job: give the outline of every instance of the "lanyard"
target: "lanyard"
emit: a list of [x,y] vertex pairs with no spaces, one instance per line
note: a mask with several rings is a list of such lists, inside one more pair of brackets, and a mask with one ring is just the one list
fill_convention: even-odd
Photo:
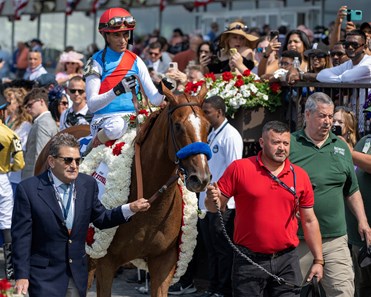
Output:
[[216,138],[222,131],[226,126],[228,124],[228,120],[220,129],[215,135],[212,140],[208,140],[208,143],[211,148],[212,141],[213,142]]
[[[294,197],[294,206],[293,215],[295,216],[299,206],[299,197],[297,196],[296,189],[296,176],[294,168],[291,163],[290,165],[290,169],[293,174],[293,178],[294,186],[292,187],[290,187],[276,176],[274,175],[264,166],[263,167],[274,181],[275,181],[282,187],[291,193]],[[257,155],[256,160],[258,163],[258,157]]]
[[63,198],[58,189],[55,185],[52,177],[50,171],[48,171],[48,173],[49,179],[54,189],[54,191],[56,195],[57,200],[59,201],[62,207],[63,211],[64,220],[66,220],[71,207],[72,195],[74,196],[73,198],[77,197],[76,196],[75,189],[73,182],[71,185],[71,188],[69,192],[69,195],[66,207],[65,207],[63,202]]

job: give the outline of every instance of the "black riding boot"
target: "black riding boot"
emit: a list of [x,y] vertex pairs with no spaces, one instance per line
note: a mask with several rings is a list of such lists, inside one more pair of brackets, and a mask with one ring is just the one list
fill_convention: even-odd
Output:
[[12,263],[11,241],[11,234],[10,229],[9,229],[2,230],[2,231],[4,239],[3,249],[4,253],[5,267],[5,275],[8,280],[14,280],[14,271]]

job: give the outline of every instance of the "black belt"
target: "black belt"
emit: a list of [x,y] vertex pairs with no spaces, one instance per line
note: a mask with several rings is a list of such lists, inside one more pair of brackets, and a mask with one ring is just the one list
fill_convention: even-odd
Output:
[[260,253],[254,252],[243,246],[239,245],[236,246],[244,253],[251,258],[253,258],[261,260],[270,260],[279,257],[292,251],[295,250],[295,247],[290,247],[281,251],[275,253],[269,254]]

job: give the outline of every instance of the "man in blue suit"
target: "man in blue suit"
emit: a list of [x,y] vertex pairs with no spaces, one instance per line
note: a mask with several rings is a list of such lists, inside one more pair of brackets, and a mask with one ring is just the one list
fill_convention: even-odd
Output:
[[80,154],[78,141],[71,135],[63,133],[53,137],[50,146],[48,160],[49,170],[38,176],[32,177],[23,181],[19,184],[16,193],[12,224],[13,256],[17,293],[26,294],[28,289],[30,297],[81,297],[86,296],[87,286],[87,257],[85,251],[85,240],[90,221],[98,228],[110,228],[126,222],[134,214],[139,211],[146,211],[150,206],[147,200],[143,198],[129,204],[123,205],[108,211],[98,199],[98,187],[96,181],[90,176],[79,173]]

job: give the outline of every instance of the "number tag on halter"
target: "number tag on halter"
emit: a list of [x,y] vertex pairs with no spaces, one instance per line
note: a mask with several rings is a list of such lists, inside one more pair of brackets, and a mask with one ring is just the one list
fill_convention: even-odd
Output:
[[362,153],[366,153],[364,154],[368,153],[369,150],[371,145],[371,138],[368,138],[365,143],[362,150]]

